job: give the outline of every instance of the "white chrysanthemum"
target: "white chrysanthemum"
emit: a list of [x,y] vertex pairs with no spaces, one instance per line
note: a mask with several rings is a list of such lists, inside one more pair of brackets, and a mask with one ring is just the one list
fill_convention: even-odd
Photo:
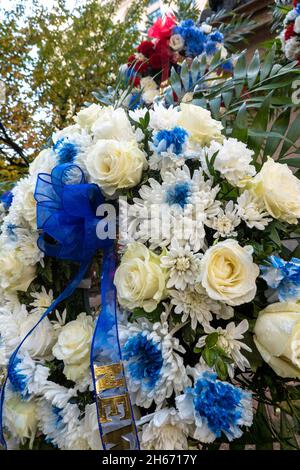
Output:
[[297,60],[300,56],[300,42],[297,36],[294,36],[292,37],[286,41],[284,51],[287,58],[292,61],[295,60]]
[[29,400],[23,400],[20,395],[12,392],[8,388],[6,395],[4,410],[5,410],[4,417],[4,424],[7,429],[23,443],[26,439],[30,439],[29,447],[31,447],[35,438],[38,423],[37,412],[37,401],[33,399]]
[[150,415],[144,417],[136,424],[143,425],[141,437],[141,448],[145,450],[188,450],[188,442],[187,438],[189,433],[189,427],[179,415],[176,409],[172,408],[163,408]]
[[153,402],[160,406],[162,405],[165,399],[170,397],[173,392],[177,394],[190,384],[185,369],[182,356],[177,353],[185,354],[185,350],[180,344],[178,339],[173,336],[176,330],[169,332],[167,318],[167,314],[163,313],[161,317],[161,322],[157,322],[152,324],[145,319],[139,319],[137,322],[120,325],[120,330],[119,334],[126,373],[127,383],[132,401],[132,403],[145,408],[149,408]]
[[43,285],[40,292],[31,292],[30,295],[34,300],[30,303],[30,306],[34,307],[31,311],[31,313],[35,313],[37,312],[40,314],[44,313],[45,310],[52,304],[53,300],[53,291],[51,290],[50,289],[48,293]]
[[46,381],[41,388],[40,393],[47,401],[51,403],[51,405],[55,406],[59,408],[63,408],[66,406],[70,399],[76,396],[77,392],[75,388],[67,388],[56,383],[51,381]]
[[22,305],[11,310],[9,307],[0,307],[0,337],[1,359],[2,365],[6,365],[11,355],[21,341],[20,332],[20,328],[23,322],[25,322],[28,315],[25,305]]
[[[218,339],[217,344],[225,351],[226,355],[232,359],[234,363],[240,370],[245,371],[245,368],[251,367],[246,357],[241,353],[241,349],[251,352],[251,349],[245,344],[240,340],[244,340],[244,333],[249,329],[248,321],[245,319],[236,326],[235,326],[234,322],[230,322],[224,330],[220,327],[215,329],[210,326],[209,325],[205,327],[205,331],[208,335],[215,332],[218,333]],[[203,335],[198,341],[196,347],[202,348],[205,345],[206,335]],[[230,376],[233,377],[234,369],[231,363],[229,368],[228,368]]]
[[83,424],[80,419],[80,411],[77,405],[68,403],[65,407],[61,408],[57,406],[53,406],[47,400],[41,400],[39,404],[37,412],[39,420],[39,427],[48,440],[55,446],[62,450],[89,450],[89,445],[83,433]]
[[36,202],[34,198],[34,194],[36,183],[36,176],[28,176],[28,177],[21,179],[15,186],[12,191],[14,197],[10,209],[10,213],[13,213],[15,218],[19,223],[24,221],[34,230],[36,230]]
[[213,318],[212,314],[216,314],[216,318],[227,319],[233,317],[233,310],[231,307],[209,298],[205,290],[200,283],[196,283],[193,287],[188,288],[183,291],[180,291],[173,289],[169,291],[171,298],[171,304],[175,306],[175,314],[182,314],[181,322],[186,322],[190,317],[192,329],[196,329],[198,323],[203,326],[208,325]]
[[174,154],[170,149],[166,149],[168,150],[160,153],[155,152],[150,156],[149,161],[149,168],[152,170],[160,170],[162,174],[168,171],[178,168],[182,167],[185,163],[186,159],[184,154],[180,155]]
[[201,170],[195,170],[192,178],[188,166],[183,166],[183,168],[167,172],[162,175],[163,180],[162,185],[152,178],[150,178],[147,185],[142,186],[139,192],[141,199],[134,198],[134,204],[127,207],[127,236],[138,241],[149,241],[151,248],[168,246],[174,238],[181,245],[189,244],[194,253],[199,251],[203,245],[205,236],[204,223],[207,217],[212,217],[218,213],[220,203],[215,200],[219,187],[213,187],[210,180],[205,181]]
[[178,109],[170,105],[167,109],[162,103],[155,103],[152,109],[149,111],[150,115],[150,121],[149,126],[154,130],[170,130],[174,128],[177,124],[178,118]]
[[23,398],[27,398],[33,394],[39,394],[48,377],[50,372],[49,368],[45,367],[32,359],[29,355],[27,351],[19,353],[10,369],[9,380],[10,378],[10,383],[14,391],[20,393]]
[[169,288],[175,287],[177,289],[184,290],[187,286],[195,284],[200,268],[200,255],[195,255],[188,245],[183,247],[178,244],[177,240],[173,240],[168,252],[161,257],[161,267],[168,270],[168,279],[166,287]]
[[250,228],[255,228],[259,230],[264,230],[268,223],[272,221],[272,218],[270,218],[269,214],[266,210],[263,200],[259,198],[246,189],[237,199],[238,211],[238,215],[246,224]]
[[208,151],[208,157],[210,158],[217,152],[218,152],[214,162],[214,168],[221,173],[221,174],[231,185],[235,186],[242,187],[250,177],[254,176],[256,172],[255,168],[252,164],[252,159],[254,152],[251,150],[243,143],[234,138],[224,139],[223,144],[214,143]]
[[234,204],[231,199],[226,205],[224,210],[220,208],[218,214],[214,217],[206,221],[206,225],[216,231],[215,232],[212,238],[216,238],[223,237],[221,238],[235,237],[238,235],[235,229],[240,223],[240,219],[238,215],[238,208]]
[[38,236],[38,232],[31,232],[27,230],[23,230],[18,236],[18,239],[16,243],[16,247],[18,252],[19,259],[25,264],[34,265],[38,263],[43,263],[44,253],[39,249],[37,244]]
[[99,431],[99,427],[96,407],[95,403],[88,405],[86,405],[85,410],[85,415],[83,425],[84,436],[86,439],[91,450],[102,450],[102,444]]
[[129,115],[132,120],[138,123],[141,120],[139,119],[144,119],[146,114],[148,111],[148,109],[146,108],[138,108],[134,110],[129,110]]

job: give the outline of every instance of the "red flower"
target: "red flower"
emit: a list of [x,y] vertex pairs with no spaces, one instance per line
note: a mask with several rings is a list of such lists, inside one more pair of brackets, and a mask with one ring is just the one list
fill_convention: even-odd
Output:
[[149,62],[150,66],[155,70],[157,70],[161,69],[162,65],[162,58],[160,53],[155,53],[150,57]]
[[146,40],[144,42],[143,40],[137,48],[137,51],[142,54],[146,57],[148,58],[153,54],[154,50],[154,46],[153,42]]
[[134,54],[133,54],[131,55],[130,55],[127,62],[129,66],[133,67],[134,70],[139,73],[142,73],[146,71],[148,67],[148,62],[137,60]]
[[130,79],[130,83],[135,87],[139,87],[140,85],[140,78],[136,75],[131,75],[129,81]]
[[284,33],[284,37],[286,41],[290,39],[290,38],[294,36],[294,23],[290,23],[286,28]]
[[149,28],[148,32],[148,36],[152,38],[162,39],[165,38],[165,39],[170,37],[172,32],[173,27],[176,25],[176,17],[172,14],[167,14],[163,21],[161,17],[157,19],[157,21]]

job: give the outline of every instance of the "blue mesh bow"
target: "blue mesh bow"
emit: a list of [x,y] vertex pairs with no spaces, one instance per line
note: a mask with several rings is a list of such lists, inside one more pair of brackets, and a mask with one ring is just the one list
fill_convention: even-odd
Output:
[[[71,164],[63,164],[55,167],[51,174],[42,173],[38,175],[36,187],[34,196],[37,202],[37,227],[41,232],[38,242],[39,248],[48,256],[80,263],[79,271],[64,290],[45,311],[39,320],[23,339],[12,355],[9,361],[7,377],[1,390],[0,413],[0,444],[6,449],[6,444],[3,432],[3,410],[5,386],[14,368],[14,362],[22,345],[44,318],[55,309],[58,304],[70,296],[78,286],[85,274],[97,249],[104,249],[104,257],[102,277],[102,310],[99,316],[93,339],[91,355],[92,361],[103,347],[103,337],[108,329],[108,325],[113,328],[117,354],[120,360],[119,342],[118,344],[115,292],[113,281],[115,266],[115,255],[112,240],[108,238],[102,239],[97,238],[97,227],[101,229],[101,234],[105,234],[107,219],[96,216],[98,206],[105,201],[98,186],[94,184],[86,184],[84,174],[78,166]],[[100,331],[102,340],[99,341]]]

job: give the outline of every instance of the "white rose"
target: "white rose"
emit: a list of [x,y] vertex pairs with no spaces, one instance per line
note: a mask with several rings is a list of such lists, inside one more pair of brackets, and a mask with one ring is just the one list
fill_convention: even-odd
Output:
[[148,76],[141,79],[140,83],[141,89],[145,90],[158,90],[158,87],[155,81],[152,77]]
[[287,377],[300,378],[300,305],[292,302],[283,302],[270,305],[260,312],[254,328],[254,339],[256,346],[263,358],[275,372],[278,376]]
[[48,173],[50,174],[52,170],[57,163],[56,155],[55,154],[51,149],[47,148],[47,149],[42,150],[39,154],[30,164],[29,170],[29,174],[34,176],[36,177],[38,173]]
[[294,32],[298,34],[300,34],[300,16],[299,16],[295,19],[294,28]]
[[224,140],[216,157],[214,163],[214,168],[221,173],[221,174],[231,185],[240,187],[244,186],[247,181],[250,177],[254,176],[256,172],[255,167],[251,165],[254,152],[251,150],[243,143],[234,138],[224,139]]
[[183,37],[179,34],[173,34],[170,39],[169,44],[172,49],[176,51],[181,51],[184,47],[184,41]]
[[122,108],[114,109],[111,107],[103,108],[98,118],[94,123],[92,127],[92,131],[94,135],[95,139],[108,139],[122,141],[134,141],[135,139],[134,133],[132,127],[125,111]]
[[148,104],[152,104],[154,100],[159,94],[159,93],[158,89],[153,90],[151,89],[148,90],[147,90],[142,94],[142,98],[145,103]]
[[241,247],[236,240],[228,239],[209,248],[205,253],[201,261],[201,280],[202,284],[210,298],[221,301],[231,306],[240,305],[251,301],[254,297],[256,293],[256,279],[259,274],[259,267],[253,262],[252,255],[252,246]]
[[90,347],[94,328],[92,316],[87,316],[85,312],[78,315],[77,319],[66,324],[61,330],[58,336],[57,341],[53,348],[53,355],[58,359],[64,361],[64,373],[68,380],[76,381],[84,377],[89,368],[90,362]]
[[35,266],[24,264],[16,249],[7,248],[3,245],[0,252],[0,287],[5,290],[12,291],[26,291],[33,280],[36,276],[36,271]]
[[5,424],[11,432],[13,436],[17,436],[22,442],[26,439],[30,439],[30,448],[32,445],[36,434],[38,422],[37,415],[37,403],[33,400],[28,401],[21,399],[20,395],[14,394],[10,394],[10,396],[6,399],[5,404]]
[[[46,357],[51,355],[52,347],[56,340],[56,333],[53,326],[48,318],[46,316],[31,334],[29,338],[24,342],[24,347],[33,358]],[[35,325],[41,317],[40,311],[35,313],[29,313],[20,325],[20,336],[22,340]]]
[[300,219],[300,182],[297,177],[293,175],[287,164],[276,163],[273,159],[268,158],[257,175],[252,181],[249,186],[251,192],[264,202],[266,208],[269,214],[276,219],[284,221],[290,224],[296,224],[299,217]]
[[113,140],[99,140],[88,153],[85,164],[91,181],[99,185],[104,192],[110,196],[114,194],[119,189],[130,188],[136,186],[141,180],[143,170],[147,168],[147,163],[144,153],[139,149],[135,143],[131,142],[120,142]]
[[201,26],[202,31],[206,34],[209,34],[212,30],[212,26],[208,24],[204,23]]
[[223,128],[222,124],[211,117],[211,113],[207,110],[201,107],[192,104],[182,103],[178,118],[178,125],[183,127],[189,134],[190,141],[201,146],[209,146],[212,140],[222,142],[223,138],[221,131]]
[[102,106],[95,104],[90,105],[90,106],[79,111],[75,117],[75,121],[81,128],[86,129],[90,131],[93,125],[103,111],[103,107],[100,107]]
[[133,309],[139,306],[148,312],[153,311],[164,297],[166,280],[166,276],[160,265],[160,258],[152,252],[146,248],[143,244],[134,242],[128,245],[127,249],[121,260],[121,264],[116,271],[114,281],[117,291],[119,303],[126,308]]

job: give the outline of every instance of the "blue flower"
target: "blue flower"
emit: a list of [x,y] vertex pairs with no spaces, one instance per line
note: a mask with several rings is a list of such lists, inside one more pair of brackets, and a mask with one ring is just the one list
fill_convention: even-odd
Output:
[[300,3],[298,3],[295,9],[296,14],[299,15],[300,15]]
[[140,92],[134,92],[133,94],[132,92],[129,102],[128,107],[130,110],[134,110],[138,108],[140,106],[141,102],[141,96]]
[[132,380],[141,382],[142,387],[152,391],[160,377],[160,374],[163,364],[162,352],[158,344],[152,340],[148,340],[147,336],[141,333],[139,333],[134,336],[129,338],[124,345],[122,349],[122,356],[125,361],[128,361],[128,365],[127,370]]
[[209,40],[215,42],[222,43],[224,41],[224,37],[222,33],[219,31],[217,30],[209,34],[208,39]]
[[267,283],[269,287],[277,290],[278,297],[280,301],[297,300],[300,298],[300,260],[296,258],[293,258],[288,262],[276,256],[270,256],[268,259],[268,264],[265,266],[260,266],[261,272],[261,276]]
[[251,393],[234,386],[230,383],[217,380],[217,376],[214,372],[206,370],[200,373],[195,380],[194,388],[187,387],[184,394],[176,397],[176,404],[180,417],[189,416],[194,418],[195,424],[195,434],[200,441],[206,442],[210,442],[219,437],[224,433],[230,441],[241,436],[242,432],[240,426],[244,425],[249,426],[252,424],[253,414]]
[[9,379],[11,384],[14,391],[20,393],[22,397],[23,398],[27,398],[29,397],[28,388],[28,376],[23,373],[21,368],[20,365],[22,365],[22,361],[20,358],[16,357],[13,362],[9,372]]
[[183,37],[186,47],[186,54],[189,56],[196,56],[200,54],[204,51],[204,45],[206,42],[206,35],[201,29],[196,26],[192,20],[185,20],[180,23],[180,25],[176,26],[173,30],[173,34],[179,34]]
[[1,195],[0,200],[2,203],[6,211],[7,210],[8,210],[11,205],[13,199],[13,195],[11,191],[7,191]]
[[229,59],[225,61],[221,66],[222,69],[226,72],[232,72],[233,70],[233,63],[231,59]]
[[194,400],[193,398],[195,410],[202,418],[206,418],[209,429],[214,433],[216,437],[221,437],[222,431],[228,434],[231,434],[232,427],[238,425],[242,416],[242,408],[240,404],[243,397],[243,391],[239,388],[235,387],[229,383],[216,380],[217,376],[216,374],[205,371],[195,384],[193,391]]
[[155,133],[154,137],[153,142],[156,147],[155,150],[159,153],[170,150],[177,155],[181,154],[183,151],[183,147],[186,142],[188,135],[187,131],[180,127],[176,127],[171,130],[161,130]]
[[213,41],[208,41],[205,46],[205,50],[206,54],[211,55],[215,54],[217,50],[217,46],[215,42]]
[[75,160],[78,153],[78,148],[75,144],[64,138],[61,138],[54,144],[53,149],[57,155],[59,160],[59,164],[69,163],[73,163]]
[[176,183],[167,189],[166,194],[166,203],[170,205],[178,205],[182,208],[183,208],[189,203],[191,194],[190,186],[188,182],[181,182]]

